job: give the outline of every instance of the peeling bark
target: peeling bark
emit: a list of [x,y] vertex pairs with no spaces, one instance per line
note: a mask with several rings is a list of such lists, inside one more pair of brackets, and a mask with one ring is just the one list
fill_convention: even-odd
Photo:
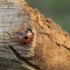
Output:
[[[23,70],[21,69],[25,70],[24,67],[26,67],[24,61],[24,60],[21,62],[21,60],[20,58],[23,57],[22,59],[23,59],[25,58],[27,62],[28,63],[35,66],[39,68],[38,70],[40,69],[45,70],[70,70],[70,35],[66,32],[63,30],[62,29],[59,25],[52,21],[51,19],[47,18],[36,9],[34,9],[28,6],[25,1],[21,0],[0,0],[0,60],[1,60],[3,61],[0,61],[1,65],[0,63],[0,68],[4,67],[3,68],[3,69],[6,68],[6,70]],[[18,40],[18,36],[19,32],[24,28],[31,28],[33,33],[33,39],[27,44],[25,44],[21,45]],[[15,49],[14,55],[13,55],[11,51],[9,49],[7,42],[9,39],[9,38],[8,34],[4,32],[5,31],[9,32],[12,38],[11,40],[11,44],[13,48],[14,49]],[[17,62],[14,56],[15,54],[16,51],[20,56],[19,57],[20,60],[19,61],[18,63]],[[11,60],[12,58],[15,62],[14,62],[8,61],[9,58]],[[24,63],[23,64],[23,67],[21,66],[22,64],[19,63],[19,62]],[[13,62],[14,67],[13,68],[12,64]],[[1,59],[6,59],[8,60],[3,60]],[[4,62],[6,63],[1,63]],[[25,68],[28,69],[30,68]],[[27,63],[26,65],[28,65]],[[17,64],[17,67],[16,65]],[[15,63],[15,65],[14,64]]]

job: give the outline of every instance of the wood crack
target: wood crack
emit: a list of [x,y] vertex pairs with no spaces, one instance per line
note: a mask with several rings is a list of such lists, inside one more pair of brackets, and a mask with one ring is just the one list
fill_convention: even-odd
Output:
[[17,60],[23,64],[25,64],[25,66],[31,70],[42,70],[40,68],[33,64],[28,61],[25,57],[21,57],[17,51],[10,45],[8,46],[13,53]]
[[[61,46],[62,46],[69,51],[70,51],[70,48],[69,48],[66,46],[62,44],[62,45],[57,42],[52,41],[54,42],[54,43],[60,47]],[[38,32],[41,34],[43,34],[49,37],[50,39],[51,40],[53,39],[49,36],[51,35],[43,32]]]

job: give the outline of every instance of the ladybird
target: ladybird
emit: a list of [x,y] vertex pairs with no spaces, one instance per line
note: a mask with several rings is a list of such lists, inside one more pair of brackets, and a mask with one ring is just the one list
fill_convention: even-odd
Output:
[[19,37],[19,41],[21,44],[30,42],[30,41],[32,38],[32,31],[29,27],[28,29],[24,29],[20,32]]

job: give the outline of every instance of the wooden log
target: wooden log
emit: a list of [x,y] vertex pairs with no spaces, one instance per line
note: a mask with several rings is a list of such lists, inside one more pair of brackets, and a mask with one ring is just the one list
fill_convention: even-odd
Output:
[[[12,40],[11,38],[11,43],[12,47],[17,51],[14,52],[18,52],[20,56],[19,55],[20,59],[19,57],[20,60],[18,60],[25,65],[24,61],[23,59],[22,62],[21,61],[21,57],[25,58],[27,61],[27,63],[28,63],[29,60],[29,64],[33,65],[34,65],[40,69],[38,69],[37,70],[41,69],[44,70],[70,70],[70,35],[66,32],[63,30],[62,29],[59,25],[52,21],[51,19],[47,18],[36,9],[34,9],[28,6],[26,2],[23,0],[0,0],[0,60],[1,58],[5,59],[4,58],[12,60],[10,59],[12,59],[16,61],[15,57],[14,56],[14,55],[16,56],[15,54],[13,55],[11,51],[9,50],[8,43],[7,43],[9,40],[9,36],[5,31],[9,32],[9,35],[10,33]],[[20,32],[23,28],[31,28],[33,33],[33,39],[27,44],[25,44],[21,45],[18,40],[18,36]],[[9,68],[9,66],[14,70],[15,70],[12,66],[12,62],[8,61],[5,62]],[[15,65],[13,66],[15,67],[17,68],[16,69],[19,68]],[[1,64],[3,67],[3,65],[7,66],[5,64]],[[17,70],[23,70],[21,68]],[[17,62],[13,62],[16,64],[17,64]],[[10,62],[10,64],[9,63],[7,64],[7,62]],[[2,63],[1,60],[0,63]],[[8,68],[6,69],[7,70],[8,70]],[[25,64],[27,65],[29,65],[27,64]],[[25,67],[27,66],[23,66]],[[19,66],[19,63],[18,64]]]
[[21,62],[20,64],[19,62],[12,59],[11,60],[7,58],[1,58],[0,56],[0,70],[29,70],[25,67],[21,66]]

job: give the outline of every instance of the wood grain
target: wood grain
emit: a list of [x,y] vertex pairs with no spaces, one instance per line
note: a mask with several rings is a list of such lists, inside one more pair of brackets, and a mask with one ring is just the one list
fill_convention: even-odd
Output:
[[[24,46],[19,44],[18,39],[19,32],[23,29],[21,28],[23,28],[28,26],[29,27],[28,25],[31,23],[29,14],[28,13],[25,9],[20,3],[18,0],[16,0],[14,3],[14,0],[9,0],[11,1],[5,0],[4,1],[2,0],[2,2],[0,2],[0,51],[1,49],[0,57],[11,58],[11,59],[15,59],[12,54],[9,50],[7,46],[9,45],[7,43],[9,39],[9,35],[3,31],[6,31],[10,33],[12,38],[11,43],[12,47],[13,45],[15,49],[16,48],[18,52],[22,54],[23,57],[24,55],[25,57],[26,53],[27,55],[29,51],[29,46],[27,47],[28,49],[26,49],[26,45]],[[28,52],[26,52],[24,51],[28,51]],[[24,52],[24,54],[22,53]]]
[[[9,38],[8,34],[3,31],[5,31],[9,32],[12,38],[11,40],[11,44],[16,51],[22,56],[28,58],[26,59],[40,68],[40,69],[45,70],[70,70],[70,35],[65,31],[57,24],[51,20],[52,19],[47,18],[36,9],[34,9],[28,6],[26,2],[23,0],[1,0],[0,3],[0,57],[6,58],[8,59],[12,59],[16,60],[13,55],[10,51],[8,47],[6,46],[8,46],[7,41],[8,43]],[[21,45],[18,40],[18,38],[19,32],[24,28],[31,28],[33,33],[33,38],[31,42],[27,44]]]

